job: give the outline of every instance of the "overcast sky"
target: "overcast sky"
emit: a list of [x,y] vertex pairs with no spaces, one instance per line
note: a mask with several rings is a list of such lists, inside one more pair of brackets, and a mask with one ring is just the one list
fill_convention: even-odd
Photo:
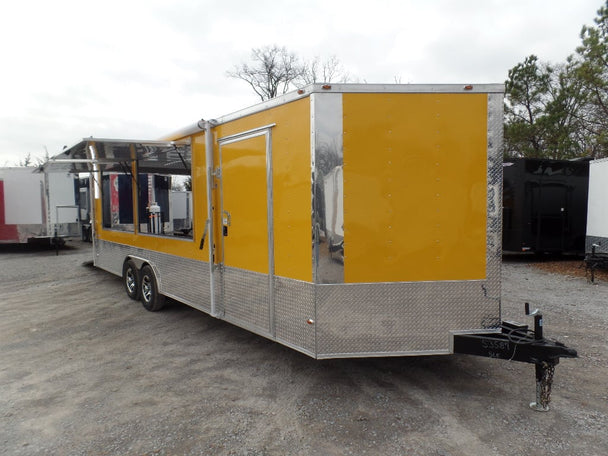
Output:
[[249,57],[251,48],[275,44],[285,47],[304,58],[337,56],[351,76],[362,82],[393,83],[397,77],[402,83],[504,83],[508,70],[532,53],[544,61],[563,62],[580,44],[579,32],[584,24],[592,25],[602,0],[377,0],[371,1],[295,0],[153,0],[137,1],[38,0],[32,1],[3,1],[0,7],[0,49],[3,63],[0,70],[0,166],[13,166],[29,153],[33,158],[55,153],[87,136],[153,140],[204,118],[214,118],[257,103],[257,97],[244,82],[228,78],[225,72]]

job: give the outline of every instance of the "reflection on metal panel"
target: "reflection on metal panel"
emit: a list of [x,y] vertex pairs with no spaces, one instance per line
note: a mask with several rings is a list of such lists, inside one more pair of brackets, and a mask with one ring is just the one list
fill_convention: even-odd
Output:
[[343,154],[343,125],[342,94],[315,94],[311,95],[313,151],[313,234],[314,238],[313,255],[314,279],[315,283],[342,283],[344,279],[344,241],[343,182],[342,176]]

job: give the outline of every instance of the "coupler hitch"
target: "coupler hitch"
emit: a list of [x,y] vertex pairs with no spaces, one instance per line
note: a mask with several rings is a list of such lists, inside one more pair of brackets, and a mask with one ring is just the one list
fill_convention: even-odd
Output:
[[545,339],[543,335],[543,321],[542,314],[536,309],[530,313],[529,304],[525,302],[525,309],[526,315],[534,316],[534,330],[529,330],[527,325],[506,321],[501,323],[499,328],[495,332],[481,333],[453,333],[453,352],[493,358],[517,361],[535,364],[536,384],[536,401],[531,403],[530,407],[537,411],[548,411],[554,372],[560,358],[577,358],[577,351],[566,346],[562,343],[554,340]]

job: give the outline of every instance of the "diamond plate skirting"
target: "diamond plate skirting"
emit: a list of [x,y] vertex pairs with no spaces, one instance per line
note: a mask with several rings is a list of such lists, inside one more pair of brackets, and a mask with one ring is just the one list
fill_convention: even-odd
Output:
[[95,266],[120,276],[122,275],[122,266],[126,256],[132,256],[148,261],[156,273],[160,293],[178,300],[190,306],[209,313],[210,309],[210,283],[208,263],[167,254],[101,240],[95,240]]
[[275,282],[275,310],[276,340],[290,347],[303,352],[314,357],[316,352],[315,341],[316,322],[315,307],[315,287],[312,283],[302,282],[286,278],[276,277]]
[[223,285],[222,289],[224,306],[224,312],[223,319],[256,333],[266,336],[270,335],[270,300],[268,275],[243,270],[235,268],[225,267],[223,274]]
[[317,286],[317,354],[318,358],[362,356],[404,355],[431,353],[449,353],[449,331],[454,330],[465,330],[491,327],[497,325],[498,313],[498,301],[484,296],[484,281],[468,281],[464,282],[434,282],[322,285]]
[[[367,284],[337,284],[319,285],[278,277],[274,278],[275,312],[275,337],[271,327],[269,281],[267,275],[230,268],[215,272],[216,309],[218,317],[314,357],[323,358],[449,353],[449,331],[488,328],[495,326],[499,320],[499,300],[488,293],[488,281],[393,283]],[[123,260],[129,255],[144,259],[154,267],[162,293],[210,314],[210,285],[208,264],[197,261],[109,242],[97,241],[95,247],[96,266],[121,276]]]
[[595,252],[597,253],[608,254],[608,238],[595,236],[586,236],[586,240],[585,253],[590,254],[593,250],[593,245],[596,244]]

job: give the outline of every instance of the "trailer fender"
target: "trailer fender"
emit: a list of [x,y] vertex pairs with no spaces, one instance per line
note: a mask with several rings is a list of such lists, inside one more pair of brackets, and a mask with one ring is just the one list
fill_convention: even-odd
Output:
[[[144,258],[132,255],[128,255],[125,259],[124,261],[132,260],[133,262],[139,271],[145,264],[150,264],[150,261]],[[156,267],[155,269],[154,267],[155,271],[156,273]]]

